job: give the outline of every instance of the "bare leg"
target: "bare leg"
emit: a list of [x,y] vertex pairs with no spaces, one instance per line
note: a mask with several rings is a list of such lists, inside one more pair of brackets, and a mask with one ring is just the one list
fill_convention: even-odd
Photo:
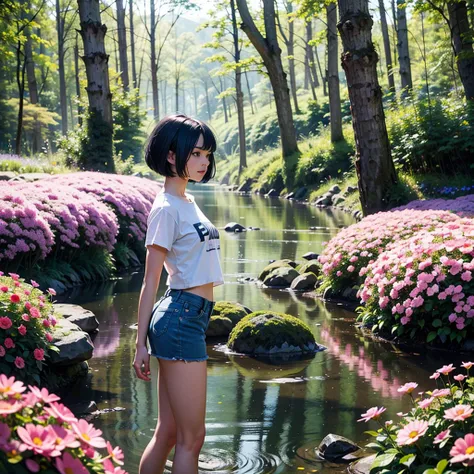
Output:
[[165,379],[168,390],[170,406],[176,423],[177,437],[172,474],[198,474],[198,459],[200,451],[204,442],[205,432],[206,393],[207,375],[207,362],[164,361],[160,360],[160,370]]
[[168,391],[161,368],[161,360],[160,363],[160,368],[158,372],[158,392],[159,414],[156,429],[152,438],[145,449],[140,462],[139,474],[162,474],[169,454],[171,450],[176,444],[176,424],[171,409]]

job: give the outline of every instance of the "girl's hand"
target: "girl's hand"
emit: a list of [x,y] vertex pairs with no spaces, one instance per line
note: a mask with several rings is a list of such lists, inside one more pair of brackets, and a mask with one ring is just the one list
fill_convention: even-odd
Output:
[[149,365],[150,357],[147,350],[146,346],[141,346],[136,348],[135,357],[133,362],[133,366],[135,370],[136,374],[138,378],[146,381],[150,381],[150,370]]

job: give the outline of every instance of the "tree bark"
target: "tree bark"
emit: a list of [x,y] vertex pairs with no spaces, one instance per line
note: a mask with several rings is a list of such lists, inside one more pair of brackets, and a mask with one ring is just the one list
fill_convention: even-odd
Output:
[[[236,99],[239,133],[239,154],[240,158],[239,169],[239,177],[243,169],[247,167],[246,150],[246,134],[244,108],[244,98],[242,88],[242,73],[241,69],[238,65],[235,70]],[[235,0],[230,0],[233,37],[234,49],[234,62],[239,65],[240,59],[239,33],[237,24],[236,13]]]
[[[228,117],[226,101],[225,97],[222,97],[222,104],[224,115],[225,124],[226,123],[228,123]],[[222,77],[219,77],[220,87],[220,91],[221,93],[224,91],[224,87],[222,79]]]
[[393,68],[391,54],[390,40],[388,30],[384,0],[379,0],[379,6],[381,26],[383,38],[385,57],[387,72],[389,91],[393,93],[395,92],[395,86],[393,74]]
[[26,64],[26,60],[23,61],[23,65],[21,59],[24,54],[25,53],[21,51],[22,47],[20,40],[18,42],[16,50],[17,56],[16,73],[16,77],[18,89],[19,97],[19,104],[17,126],[16,138],[15,143],[15,152],[17,156],[21,155],[21,144],[23,128],[23,118],[24,100],[25,78]]
[[83,59],[85,66],[87,78],[87,91],[89,103],[88,132],[87,142],[83,148],[82,166],[86,169],[111,172],[115,171],[113,159],[112,130],[112,104],[108,71],[108,63],[109,57],[105,50],[105,38],[107,27],[101,23],[99,0],[78,0],[80,23],[80,33],[83,41],[84,51]]
[[313,33],[312,30],[312,22],[311,20],[306,23],[306,35],[305,46],[308,65],[310,73],[310,77],[312,90],[313,99],[317,101],[316,93],[315,89],[320,86],[316,68],[313,46],[308,43],[312,40]]
[[275,101],[282,145],[283,161],[283,174],[285,183],[288,189],[293,185],[294,173],[297,161],[298,148],[289,92],[286,76],[282,66],[281,55],[281,50],[278,43],[275,20],[275,11],[274,0],[263,0],[264,15],[265,37],[258,30],[250,14],[246,0],[236,0],[242,21],[241,27],[260,55],[269,75]]
[[465,0],[458,2],[449,2],[448,5],[449,20],[451,33],[451,39],[456,59],[459,74],[465,93],[466,99],[470,101],[474,101],[474,55],[472,43],[472,30],[469,25],[467,7]]
[[373,44],[371,32],[373,21],[369,14],[368,0],[338,0],[340,16],[338,27],[343,42],[342,65],[346,73],[356,146],[356,169],[361,202],[364,215],[380,211],[388,207],[387,194],[396,182],[396,172],[392,160],[382,104],[382,93],[378,82],[376,69],[378,57]]
[[334,143],[343,139],[341,106],[340,93],[338,63],[338,48],[337,25],[337,11],[335,3],[326,4],[327,22],[328,65],[328,80],[329,98],[330,114],[331,142]]
[[160,114],[159,111],[158,83],[157,74],[157,68],[156,45],[156,21],[155,2],[154,0],[150,0],[150,45],[151,49],[150,53],[151,69],[151,77],[152,89],[153,105],[154,115],[158,118]]
[[[30,102],[33,106],[39,102],[38,95],[38,90],[35,72],[35,66],[32,54],[32,41],[28,29],[27,32],[27,40],[25,44],[25,51],[26,71],[28,86]],[[41,126],[35,115],[35,121],[33,129],[32,152],[36,153],[40,152],[42,139],[41,138]]]
[[74,49],[74,57],[75,75],[75,79],[76,93],[78,101],[78,111],[77,109],[78,117],[78,124],[82,126],[82,116],[83,112],[82,107],[80,102],[81,96],[80,84],[79,75],[79,55],[78,38],[76,33],[76,39]]
[[254,114],[253,99],[249,83],[248,76],[247,72],[245,72],[246,83],[248,92],[250,107],[251,105],[251,112],[253,116]]
[[321,78],[323,86],[323,95],[326,97],[328,95],[327,88],[327,79],[326,75],[323,74],[322,68],[320,62],[318,50],[319,49],[315,48],[315,54],[316,60]]
[[406,0],[397,0],[397,22],[398,26],[397,31],[397,36],[398,42],[397,44],[399,60],[399,68],[401,80],[402,96],[409,94],[413,87],[411,71],[411,66],[409,53],[408,32],[406,14]]
[[58,69],[59,75],[60,97],[61,123],[61,131],[64,136],[67,132],[68,128],[67,111],[67,98],[66,91],[65,68],[64,59],[65,55],[64,46],[64,25],[65,21],[61,14],[60,4],[60,0],[56,0],[56,20],[58,43]]
[[210,104],[209,93],[207,81],[204,81],[204,86],[206,99],[206,103],[208,115],[208,119],[211,120],[212,116]]
[[116,0],[117,18],[118,43],[119,49],[120,68],[122,83],[124,90],[127,91],[129,90],[129,71],[128,66],[127,43],[127,39],[125,23],[125,9],[123,4],[123,0]]
[[137,88],[138,85],[137,78],[136,64],[135,47],[134,20],[133,19],[133,0],[129,0],[129,14],[130,36],[131,54],[132,74],[133,88]]

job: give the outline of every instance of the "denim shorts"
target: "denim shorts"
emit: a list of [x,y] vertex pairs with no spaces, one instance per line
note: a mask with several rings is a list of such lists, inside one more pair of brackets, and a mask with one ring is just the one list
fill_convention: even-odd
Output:
[[149,354],[155,357],[167,360],[204,361],[208,359],[205,335],[215,303],[200,296],[181,290],[168,289],[160,300],[154,304],[148,330],[148,338],[150,347]]

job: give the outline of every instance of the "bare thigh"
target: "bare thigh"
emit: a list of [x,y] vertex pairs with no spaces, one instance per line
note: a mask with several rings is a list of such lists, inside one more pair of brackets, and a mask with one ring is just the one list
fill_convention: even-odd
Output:
[[165,436],[165,433],[170,440],[175,442],[176,438],[176,424],[171,407],[169,399],[169,394],[164,375],[160,367],[158,374],[158,401],[159,405],[157,431],[160,429]]
[[164,377],[168,395],[168,400],[177,430],[178,444],[183,436],[204,433],[206,404],[207,380],[207,364],[205,361],[197,362],[171,361],[160,359],[160,376]]

